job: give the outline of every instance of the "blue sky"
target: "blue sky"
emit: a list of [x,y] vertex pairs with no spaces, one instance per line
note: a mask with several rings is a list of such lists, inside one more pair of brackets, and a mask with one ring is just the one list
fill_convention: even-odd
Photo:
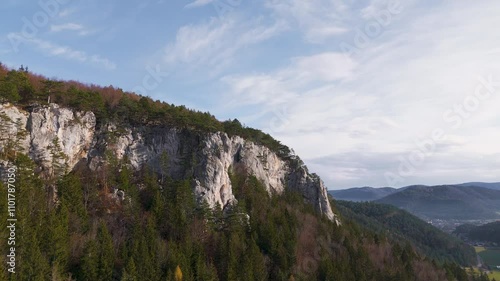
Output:
[[330,189],[358,186],[403,186],[413,184],[434,184],[470,181],[500,181],[500,120],[497,113],[500,106],[500,68],[499,2],[493,0],[476,3],[471,1],[325,0],[190,0],[155,0],[95,1],[61,0],[21,1],[7,0],[0,4],[0,61],[9,66],[28,65],[31,71],[47,76],[103,85],[112,85],[169,102],[212,113],[220,119],[237,118],[245,124],[268,132],[295,150],[313,172],[319,173]]

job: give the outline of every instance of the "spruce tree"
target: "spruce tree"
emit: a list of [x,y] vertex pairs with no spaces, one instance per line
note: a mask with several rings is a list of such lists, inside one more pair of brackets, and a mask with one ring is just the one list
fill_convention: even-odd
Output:
[[123,270],[122,273],[121,281],[136,281],[140,280],[138,278],[136,266],[133,258],[130,258],[127,263],[127,264]]
[[99,255],[97,247],[98,246],[94,240],[89,240],[86,244],[84,251],[84,255],[81,261],[81,280],[100,280],[98,275],[99,271]]
[[56,177],[63,175],[66,171],[66,163],[67,157],[62,150],[59,139],[57,136],[53,139],[51,146],[49,146],[49,152],[52,158],[51,165],[51,175],[50,173],[51,178],[55,181]]
[[114,262],[114,250],[112,238],[109,232],[105,223],[101,222],[100,226],[99,226],[97,235],[97,239],[99,246],[98,266],[98,270],[99,280],[106,281],[111,279],[113,274]]
[[53,261],[57,266],[61,273],[66,271],[68,264],[70,252],[69,231],[69,214],[67,209],[66,204],[62,203],[58,209],[56,213],[55,223],[52,228],[53,248]]

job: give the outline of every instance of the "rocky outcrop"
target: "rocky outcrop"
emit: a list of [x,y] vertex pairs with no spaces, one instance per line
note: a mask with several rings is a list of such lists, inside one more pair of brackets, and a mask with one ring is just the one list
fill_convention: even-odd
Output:
[[[205,200],[212,206],[218,205],[225,206],[235,202],[230,176],[231,171],[237,168],[254,176],[262,182],[270,194],[280,194],[288,189],[297,191],[320,212],[331,220],[337,221],[329,203],[325,186],[318,176],[310,174],[305,166],[300,165],[300,160],[292,155],[284,159],[266,147],[254,143],[237,136],[230,137],[223,132],[209,134],[158,126],[144,126],[132,128],[121,128],[111,124],[96,126],[96,118],[92,112],[75,112],[66,108],[61,108],[55,104],[48,106],[36,107],[26,112],[8,104],[0,105],[0,112],[10,120],[3,130],[13,137],[24,152],[28,153],[45,171],[51,168],[55,146],[66,156],[62,161],[70,171],[79,161],[85,161],[91,169],[98,170],[105,161],[105,151],[111,151],[119,159],[126,159],[133,168],[137,169],[147,164],[161,174],[167,174],[176,179],[192,179],[194,192],[199,200]],[[9,140],[0,140],[0,145],[5,146]]]
[[[38,107],[33,109],[29,112],[24,111],[8,104],[0,105],[0,114],[9,117],[1,121],[8,127],[2,134],[10,136],[5,140],[1,141],[1,146],[14,146],[19,148],[22,152],[26,153],[45,170],[50,169],[54,161],[58,161],[70,170],[83,158],[87,157],[94,135],[96,123],[96,118],[92,112],[75,112],[66,108],[60,108],[56,103],[46,107]],[[54,155],[60,153],[64,156],[57,159],[53,159]]]
[[61,161],[71,170],[82,158],[86,158],[91,146],[94,135],[96,123],[96,119],[94,114],[90,112],[77,112],[52,104],[48,107],[39,107],[32,110],[28,122],[28,127],[30,134],[30,143],[29,151],[30,155],[37,160],[51,163],[55,149],[57,150],[55,142],[59,144],[61,152],[67,157]]

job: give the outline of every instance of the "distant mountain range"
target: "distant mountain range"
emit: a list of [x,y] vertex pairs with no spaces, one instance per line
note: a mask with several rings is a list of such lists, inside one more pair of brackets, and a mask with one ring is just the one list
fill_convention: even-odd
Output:
[[404,209],[420,217],[430,219],[453,219],[462,220],[489,219],[500,218],[500,191],[476,186],[455,186],[446,185],[442,186],[417,186],[411,187],[399,192],[394,193],[378,200],[376,202],[388,204]]
[[493,183],[475,182],[470,182],[466,183],[458,184],[460,186],[475,186],[487,188],[496,190],[500,190],[500,183]]
[[351,201],[374,201],[395,206],[406,210],[424,219],[440,219],[447,220],[451,219],[462,220],[500,219],[500,183],[490,183],[472,182],[454,185],[428,186],[420,185],[410,186],[398,189],[390,188],[374,188],[370,187],[354,188],[343,190],[330,191],[330,193],[335,199]]
[[394,193],[399,190],[394,188],[388,187],[379,188],[367,187],[356,187],[358,188],[353,188],[341,190],[333,190],[328,192],[336,199],[341,200],[360,202],[361,201],[373,201],[384,197]]

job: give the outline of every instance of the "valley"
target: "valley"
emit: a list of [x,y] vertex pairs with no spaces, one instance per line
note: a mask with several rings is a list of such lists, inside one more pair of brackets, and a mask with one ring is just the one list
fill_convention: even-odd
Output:
[[406,210],[438,228],[449,233],[453,232],[456,227],[464,224],[481,225],[494,222],[500,219],[500,192],[498,189],[499,183],[489,183],[473,182],[468,183],[453,185],[430,186],[418,185],[405,187],[397,189],[391,188],[373,188],[369,187],[330,191],[329,194],[339,200],[344,200],[357,202],[370,201],[394,206]]
[[426,221],[432,225],[446,232],[451,233],[458,227],[465,224],[475,225],[477,226],[486,224],[491,223],[497,221],[496,219],[486,219],[468,220],[450,219],[452,220],[438,219],[430,219]]
[[[399,189],[389,188],[373,188],[369,187],[355,188],[344,190],[330,191],[330,195],[341,201],[337,201],[337,205],[342,214],[349,217],[370,228],[394,237],[405,237],[411,241],[422,251],[445,258],[444,253],[434,252],[432,245],[439,242],[435,240],[430,245],[420,244],[417,231],[401,232],[402,229],[412,229],[410,222],[419,223],[415,216],[412,220],[410,213],[422,219],[421,224],[426,222],[444,233],[435,232],[435,238],[440,236],[451,241],[464,241],[454,243],[467,245],[462,249],[473,249],[474,255],[468,250],[471,259],[477,259],[477,264],[471,274],[477,274],[486,273],[490,279],[500,280],[500,226],[499,213],[500,205],[498,188],[500,183],[490,183],[472,182],[457,185],[431,186],[410,186]],[[404,220],[404,227],[393,228],[398,216],[407,216]],[[432,232],[430,227],[427,236]]]
[[496,280],[500,280],[500,248],[496,247],[475,247],[475,250],[481,259],[484,269],[489,271],[487,275],[491,278],[495,278]]

